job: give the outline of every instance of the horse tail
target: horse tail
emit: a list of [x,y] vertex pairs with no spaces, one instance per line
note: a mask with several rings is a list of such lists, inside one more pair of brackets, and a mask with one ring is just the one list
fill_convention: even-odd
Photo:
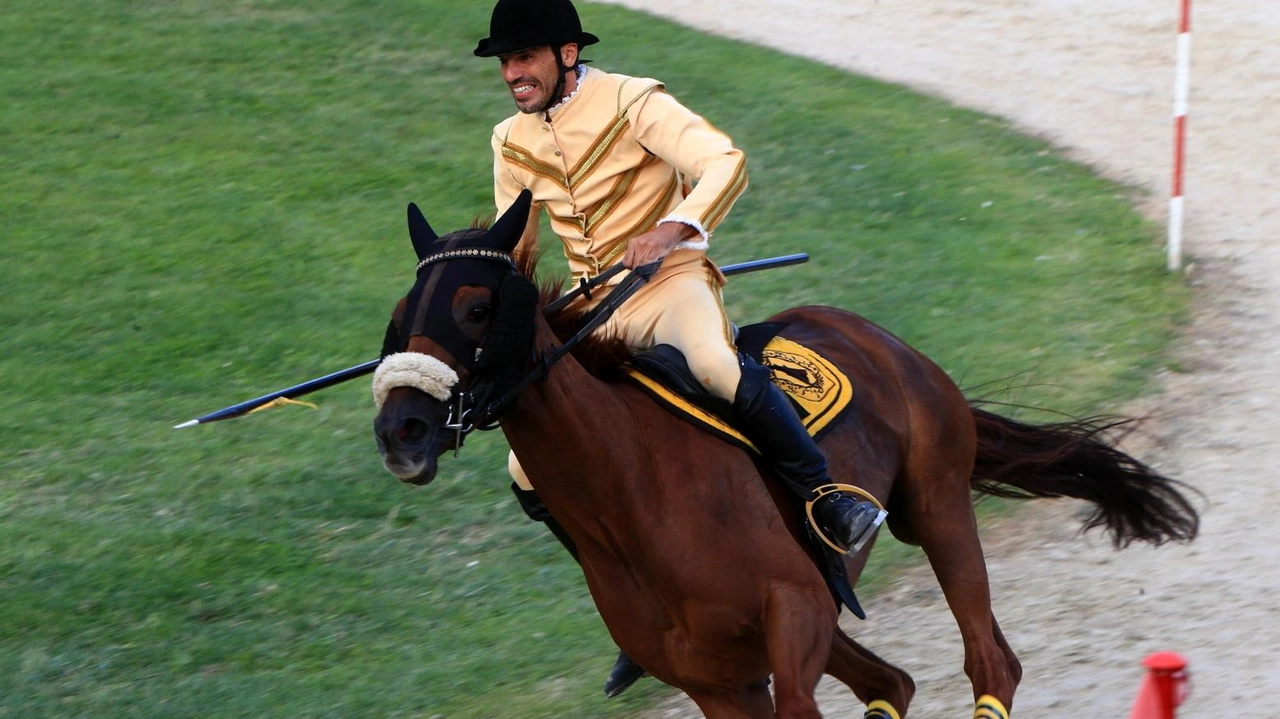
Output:
[[977,431],[977,454],[971,485],[979,493],[1010,498],[1050,498],[1067,497],[1088,500],[1095,508],[1084,522],[1084,532],[1100,526],[1111,534],[1114,546],[1121,549],[1136,540],[1159,546],[1167,541],[1189,542],[1196,537],[1199,527],[1199,514],[1180,490],[1185,484],[1160,474],[1106,442],[1106,435],[1133,422],[1127,419],[1093,418],[1040,425],[1027,424],[971,407]]

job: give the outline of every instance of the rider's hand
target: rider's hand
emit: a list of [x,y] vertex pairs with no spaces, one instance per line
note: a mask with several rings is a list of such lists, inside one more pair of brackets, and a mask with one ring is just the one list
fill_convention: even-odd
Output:
[[667,222],[659,225],[654,229],[634,238],[629,242],[622,260],[623,265],[631,269],[662,259],[680,242],[697,235],[697,231],[691,226],[678,222]]

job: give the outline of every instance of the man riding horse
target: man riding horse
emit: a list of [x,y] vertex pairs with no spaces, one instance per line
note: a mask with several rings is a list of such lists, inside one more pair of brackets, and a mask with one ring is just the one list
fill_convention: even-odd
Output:
[[[545,208],[575,278],[590,279],[618,264],[630,269],[661,260],[662,265],[650,282],[625,303],[599,331],[618,335],[636,352],[664,344],[678,349],[704,390],[732,404],[735,426],[760,450],[768,467],[805,501],[816,501],[811,512],[821,531],[846,550],[858,551],[886,517],[877,505],[841,493],[816,491],[830,483],[826,459],[806,430],[787,396],[772,382],[769,370],[739,353],[720,295],[725,279],[705,254],[712,234],[748,183],[744,156],[730,138],[674,99],[659,81],[589,69],[578,53],[599,38],[584,31],[571,0],[499,0],[492,13],[489,37],[480,40],[474,55],[499,58],[501,73],[519,112],[493,128],[495,205],[502,215],[525,188],[533,193],[534,207],[520,249],[532,252],[540,210]],[[573,545],[540,505],[533,491],[538,479],[529,480],[513,453],[509,464],[517,496],[531,518],[543,520],[573,554]],[[606,694],[615,696],[644,673],[622,653],[606,685]],[[607,290],[577,301],[589,308],[605,299]]]

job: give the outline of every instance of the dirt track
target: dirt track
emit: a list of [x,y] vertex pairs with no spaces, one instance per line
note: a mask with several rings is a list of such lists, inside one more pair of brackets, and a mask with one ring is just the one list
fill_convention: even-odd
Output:
[[[1127,717],[1143,673],[1139,661],[1153,650],[1174,650],[1188,656],[1192,694],[1179,712],[1184,716],[1280,717],[1280,520],[1280,484],[1274,476],[1280,442],[1280,4],[1272,0],[1204,0],[1194,8],[1186,241],[1193,281],[1199,286],[1194,322],[1177,352],[1185,373],[1162,376],[1163,391],[1134,410],[1155,417],[1138,452],[1158,469],[1191,482],[1209,498],[1201,538],[1191,547],[1133,548],[1116,554],[1101,538],[1076,536],[1075,507],[1039,502],[1015,519],[983,527],[998,617],[1026,672],[1012,712],[1020,719],[1059,717]],[[880,0],[610,0],[727,36],[757,42],[948,98],[958,104],[1004,116],[1117,179],[1151,190],[1145,211],[1163,219],[1170,171],[1174,38],[1178,6],[1176,0]],[[845,625],[862,643],[914,675],[919,688],[911,717],[970,717],[971,699],[958,634],[931,574],[926,569],[908,574],[893,590],[867,601],[870,621]],[[820,699],[826,716],[859,717],[863,708],[843,687],[824,679]],[[653,712],[655,719],[700,716],[682,700]]]

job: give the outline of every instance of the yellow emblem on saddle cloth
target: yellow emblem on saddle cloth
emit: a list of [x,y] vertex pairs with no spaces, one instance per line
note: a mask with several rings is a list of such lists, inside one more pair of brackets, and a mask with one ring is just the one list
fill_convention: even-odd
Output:
[[[847,407],[853,398],[853,386],[847,376],[829,361],[813,350],[790,340],[774,336],[765,347],[762,354],[763,363],[770,368],[773,381],[797,403],[802,421],[811,436],[816,436],[835,421]],[[746,437],[718,416],[693,404],[651,377],[628,365],[625,369],[628,376],[657,400],[679,415],[754,451],[758,451]]]

